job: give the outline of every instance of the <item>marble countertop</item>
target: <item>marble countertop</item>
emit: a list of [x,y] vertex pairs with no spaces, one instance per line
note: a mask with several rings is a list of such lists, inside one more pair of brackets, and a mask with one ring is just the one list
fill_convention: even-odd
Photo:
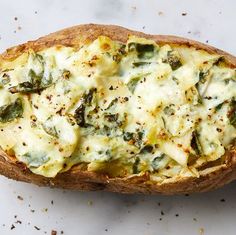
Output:
[[[157,196],[123,195],[101,192],[74,192],[44,188],[40,188],[35,186],[16,182],[0,177],[0,235],[21,234],[27,235],[36,234],[50,234],[54,229],[58,234],[73,235],[101,235],[109,234],[118,235],[122,234],[129,235],[218,235],[234,235],[236,230],[235,220],[236,216],[236,182],[214,192],[185,196]],[[0,26],[0,52],[9,47],[38,37],[68,26],[84,23],[97,23],[116,24],[137,30],[155,34],[172,34],[190,38],[210,44],[236,55],[236,29],[234,23],[236,19],[236,1],[232,0],[180,0],[88,0],[84,1],[68,0],[23,0],[19,1],[11,0],[0,0],[1,19]]]

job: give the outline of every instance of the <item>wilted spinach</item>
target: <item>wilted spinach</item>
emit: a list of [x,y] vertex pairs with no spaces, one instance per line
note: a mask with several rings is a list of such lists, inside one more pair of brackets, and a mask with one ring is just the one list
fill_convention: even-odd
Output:
[[32,153],[27,153],[23,155],[24,160],[26,161],[29,166],[30,167],[34,167],[36,168],[41,166],[49,161],[50,159],[47,155],[46,153],[42,152],[30,152]]
[[167,59],[165,59],[164,58],[163,63],[169,63],[170,67],[171,65],[172,70],[177,70],[180,66],[181,68],[182,64],[178,55],[177,52],[173,51],[168,51],[167,54]]
[[194,150],[197,155],[201,155],[203,153],[201,144],[199,139],[199,135],[197,131],[193,131],[192,135],[191,144],[192,149]]
[[233,99],[230,103],[230,109],[228,113],[228,117],[230,122],[230,124],[236,128],[236,101]]
[[96,88],[91,88],[88,93],[83,95],[81,99],[81,103],[79,107],[75,110],[74,118],[76,119],[77,124],[81,127],[87,127],[86,120],[85,121],[85,116],[86,106],[91,106],[91,103],[94,96],[95,91],[96,93]]
[[153,57],[154,56],[154,52],[155,48],[153,44],[143,44],[132,42],[128,44],[128,50],[129,52],[136,51],[138,56],[138,58],[145,59],[149,59]]
[[17,118],[21,118],[23,115],[23,106],[22,102],[20,98],[17,98],[16,101],[8,105],[1,106],[0,109],[0,122],[4,123],[13,121],[13,120]]

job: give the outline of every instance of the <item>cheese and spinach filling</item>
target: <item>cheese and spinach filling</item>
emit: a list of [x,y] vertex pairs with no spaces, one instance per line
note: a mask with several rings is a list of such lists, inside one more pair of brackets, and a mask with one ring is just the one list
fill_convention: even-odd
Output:
[[49,177],[55,177],[58,173],[63,172],[78,164],[82,165],[84,170],[105,173],[112,177],[122,177],[150,173],[153,179],[158,181],[177,176],[187,177],[191,176],[198,177],[199,169],[208,163],[220,160],[236,136],[236,70],[225,63],[222,56],[211,54],[191,47],[170,45],[157,45],[154,41],[136,37],[130,36],[126,44],[121,43],[104,36],[100,36],[94,41],[83,46],[79,49],[63,46],[56,46],[36,52],[31,49],[12,61],[0,60],[0,146],[7,153],[26,165],[33,173]]

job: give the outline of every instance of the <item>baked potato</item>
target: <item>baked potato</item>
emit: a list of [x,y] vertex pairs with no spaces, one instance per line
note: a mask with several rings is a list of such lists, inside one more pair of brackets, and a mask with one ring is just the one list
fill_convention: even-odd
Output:
[[179,194],[208,191],[219,187],[236,179],[236,57],[215,48],[192,40],[174,36],[150,35],[126,29],[118,26],[87,24],[69,28],[9,49],[0,56],[0,174],[12,179],[31,183],[41,186],[47,186],[75,190],[100,190],[124,193],[167,194]]

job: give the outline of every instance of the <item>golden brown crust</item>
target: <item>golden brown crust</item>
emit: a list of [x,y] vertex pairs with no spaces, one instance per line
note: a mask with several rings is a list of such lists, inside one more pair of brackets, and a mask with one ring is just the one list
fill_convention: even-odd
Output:
[[[200,178],[192,177],[168,180],[161,183],[155,183],[150,181],[148,174],[142,176],[138,176],[127,178],[109,178],[108,176],[92,172],[83,171],[79,165],[73,167],[67,172],[58,174],[55,178],[48,178],[41,176],[32,173],[20,163],[15,162],[8,156],[4,152],[0,151],[0,174],[13,179],[36,184],[42,186],[58,187],[67,189],[92,191],[93,190],[103,190],[123,193],[168,194],[178,194],[200,192],[211,190],[219,187],[230,182],[236,178],[236,144],[225,154],[226,158],[225,163],[216,168],[211,168],[200,172]],[[205,50],[209,53],[223,55],[227,63],[234,68],[236,67],[236,57],[213,47],[191,40],[173,36],[159,35],[148,35],[143,33],[130,30],[118,26],[108,25],[103,25],[87,24],[68,28],[33,41],[8,49],[5,53],[0,56],[0,59],[11,60],[17,57],[30,48],[37,51],[56,45],[61,45],[70,46],[78,48],[84,44],[95,39],[101,35],[107,36],[116,41],[126,42],[129,35],[135,35],[153,40],[160,44],[170,44],[183,45]]]

